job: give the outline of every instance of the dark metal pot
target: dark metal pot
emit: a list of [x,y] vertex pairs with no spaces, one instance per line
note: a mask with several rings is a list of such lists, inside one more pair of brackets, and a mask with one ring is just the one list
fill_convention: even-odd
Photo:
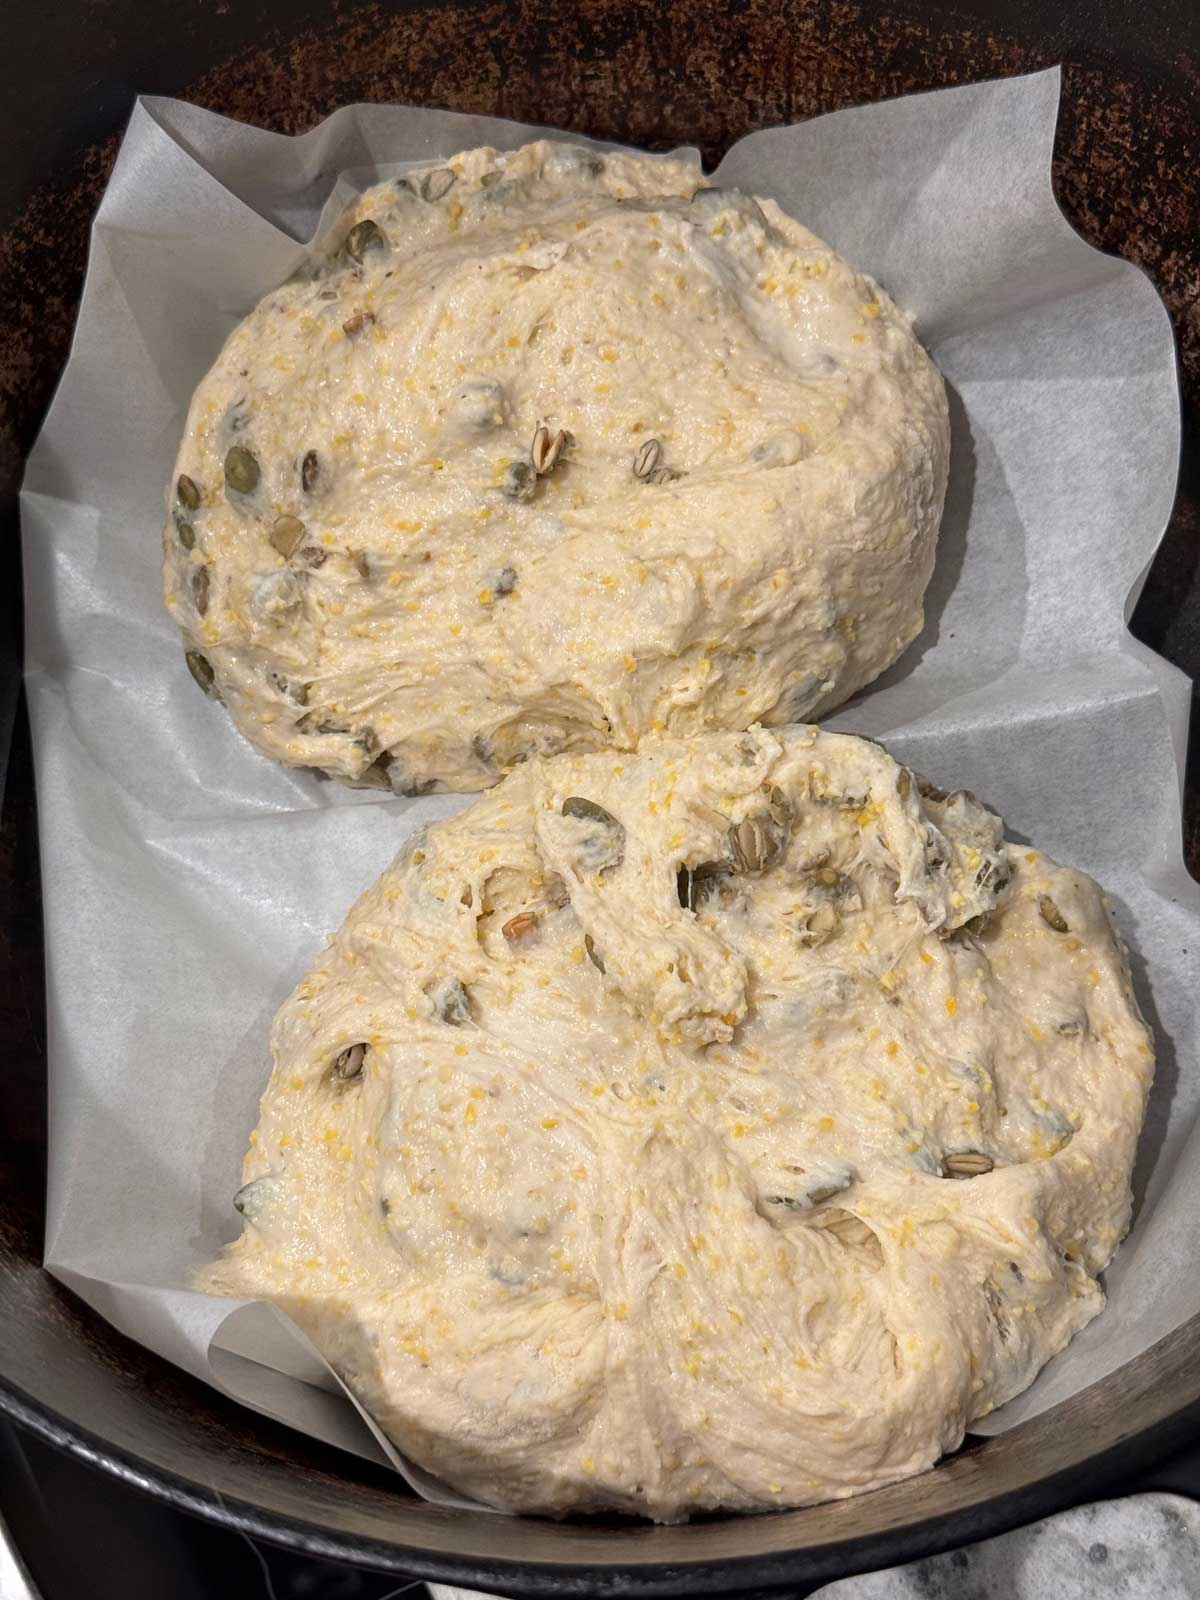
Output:
[[[0,64],[0,101],[8,110],[0,199],[0,479],[5,520],[0,621],[6,654],[0,693],[0,766],[16,706],[18,574],[14,497],[21,467],[66,354],[85,257],[88,227],[136,91],[181,95],[229,115],[295,133],[352,99],[422,103],[541,121],[653,148],[695,141],[711,163],[741,133],[857,102],[1066,62],[1055,177],[1063,208],[1087,239],[1144,265],[1162,292],[1179,332],[1185,391],[1185,467],[1175,519],[1134,618],[1135,632],[1195,674],[1200,663],[1200,495],[1194,412],[1200,385],[1200,77],[1193,0],[1101,1],[1064,15],[1033,0],[965,0],[910,10],[891,0],[534,0],[391,5],[329,0],[179,0],[150,12],[136,0],[82,0],[50,6],[14,0]],[[245,1411],[118,1335],[41,1271],[45,1029],[34,803],[27,730],[17,715],[0,848],[0,1405],[28,1428],[149,1493],[272,1542],[372,1567],[518,1594],[681,1594],[792,1588],[976,1539],[1101,1493],[1109,1482],[1200,1431],[1200,1318],[1088,1392],[1000,1438],[974,1443],[923,1477],[857,1499],[801,1511],[664,1528],[602,1520],[562,1524],[435,1509],[413,1498],[396,1479]],[[1189,859],[1199,860],[1195,804],[1189,807]]]

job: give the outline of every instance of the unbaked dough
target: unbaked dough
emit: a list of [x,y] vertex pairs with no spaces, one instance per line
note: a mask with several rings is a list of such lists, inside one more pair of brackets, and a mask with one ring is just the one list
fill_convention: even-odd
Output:
[[667,1520],[710,1508],[765,1509],[853,1494],[927,1468],[979,1417],[1023,1389],[1104,1303],[1097,1281],[1130,1220],[1130,1172],[1154,1062],[1121,949],[1094,881],[1002,836],[1001,822],[968,794],[934,791],[871,742],[805,727],[648,742],[639,753],[534,759],[459,815],[415,832],[390,870],[362,898],[276,1018],[273,1069],[244,1169],[244,1234],[201,1279],[213,1292],[269,1297],[293,1315],[403,1451],[453,1485],[500,1507],[541,1512],[617,1508]]
[[771,202],[704,186],[699,169],[683,163],[538,142],[507,155],[483,148],[364,193],[332,234],[335,248],[303,275],[266,297],[236,330],[195,394],[167,499],[164,590],[200,683],[223,700],[244,735],[273,759],[400,791],[485,788],[529,754],[633,747],[641,736],[794,721],[819,715],[880,674],[919,632],[945,490],[949,425],[942,381],[889,296]]

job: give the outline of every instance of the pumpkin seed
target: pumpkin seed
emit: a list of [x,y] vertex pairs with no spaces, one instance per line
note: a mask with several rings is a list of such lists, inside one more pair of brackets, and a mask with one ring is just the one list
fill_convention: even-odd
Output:
[[1070,932],[1069,925],[1053,899],[1048,894],[1043,894],[1038,897],[1038,909],[1043,921],[1055,931],[1062,934]]
[[635,455],[633,461],[633,475],[640,480],[648,480],[660,461],[663,449],[661,439],[651,438],[643,443]]
[[596,803],[583,797],[568,797],[561,806],[561,815],[600,823],[606,826],[623,830],[622,825],[606,810]]
[[511,918],[502,926],[502,932],[505,939],[511,943],[517,943],[529,935],[537,925],[538,919],[537,913],[532,911],[522,911]]
[[585,934],[584,943],[586,953],[590,961],[602,975],[606,973],[606,966],[601,956],[596,952],[593,937],[589,934]]
[[360,264],[369,252],[387,248],[387,239],[379,227],[372,219],[364,219],[350,229],[345,241],[345,250],[352,260]]
[[586,149],[567,144],[555,147],[544,159],[541,169],[541,176],[552,181],[572,180],[582,178],[596,178],[602,174],[605,164],[603,158]]
[[355,339],[367,328],[374,324],[376,320],[374,313],[368,310],[359,310],[342,324],[342,331],[348,339]]
[[196,541],[195,529],[192,524],[177,517],[176,522],[177,535],[183,548],[189,552],[194,549]]
[[305,533],[305,524],[294,516],[284,514],[276,518],[269,534],[269,541],[273,548],[285,559],[290,558],[296,551]]
[[334,1081],[340,1083],[348,1083],[362,1076],[367,1045],[361,1042],[350,1046],[340,1052],[332,1064],[331,1076]]
[[966,1179],[988,1174],[993,1171],[995,1164],[991,1157],[981,1152],[973,1151],[963,1151],[946,1155],[942,1162],[942,1173],[945,1178]]
[[919,774],[914,774],[919,792],[922,798],[938,802],[945,802],[950,794]]
[[427,987],[425,992],[432,1002],[436,1018],[450,1026],[465,1026],[472,1022],[469,997],[465,988],[457,977],[447,977]]
[[260,469],[256,458],[250,450],[242,446],[233,446],[227,453],[224,464],[224,474],[226,489],[242,494],[250,494],[257,488],[260,478]]
[[312,493],[317,487],[320,477],[320,459],[318,453],[315,449],[311,449],[305,453],[301,463],[301,485],[304,493]]
[[239,1188],[232,1200],[234,1208],[250,1222],[255,1222],[278,1192],[278,1178],[267,1175],[250,1181]]
[[192,588],[194,604],[198,615],[202,616],[206,614],[209,602],[210,582],[209,570],[205,565],[193,571]]
[[681,907],[689,911],[694,911],[694,874],[692,870],[682,863],[677,870],[677,896]]
[[207,658],[197,651],[190,650],[185,652],[185,661],[192,677],[206,695],[212,698],[216,698],[214,670]]
[[177,494],[180,501],[187,509],[194,511],[200,507],[202,497],[200,488],[191,477],[182,474],[177,481]]
[[457,174],[449,168],[438,168],[421,175],[418,181],[418,187],[421,197],[429,202],[434,203],[445,197],[457,180]]
[[568,435],[564,430],[560,429],[552,435],[548,427],[540,423],[534,434],[531,449],[531,463],[536,474],[540,476],[549,474],[553,469],[568,441]]
[[902,801],[907,801],[910,797],[912,786],[912,776],[907,768],[901,768],[898,775],[896,787]]
[[532,463],[527,460],[519,459],[510,463],[505,472],[501,485],[501,491],[507,498],[518,501],[528,501],[533,497],[536,486],[536,474]]

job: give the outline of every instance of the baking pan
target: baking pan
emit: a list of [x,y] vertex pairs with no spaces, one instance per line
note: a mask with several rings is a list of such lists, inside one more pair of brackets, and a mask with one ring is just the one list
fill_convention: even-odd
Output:
[[[0,851],[0,1407],[41,1436],[154,1496],[274,1543],[371,1567],[513,1594],[665,1595],[807,1589],[824,1580],[968,1542],[1087,1498],[1200,1432],[1200,1318],[1073,1400],[995,1439],[974,1441],[928,1474],[856,1499],[798,1511],[661,1528],[611,1518],[559,1523],[436,1508],[414,1498],[394,1477],[244,1410],[117,1334],[40,1270],[45,1164],[45,1016],[34,795],[27,728],[18,701],[19,564],[15,501],[22,465],[65,359],[85,261],[89,225],[136,92],[171,94],[291,134],[353,99],[427,104],[538,121],[655,149],[695,142],[710,165],[744,132],[864,101],[1064,63],[1063,102],[1055,158],[1055,186],[1064,211],[1088,241],[1143,265],[1163,295],[1179,338],[1184,400],[1184,464],[1174,518],[1131,622],[1136,634],[1194,676],[1200,668],[1200,472],[1195,415],[1200,386],[1200,25],[1192,0],[1160,0],[1137,9],[1105,0],[1062,14],[1033,0],[961,0],[955,8],[825,0],[603,0],[397,5],[301,0],[180,0],[149,15],[135,0],[16,1],[8,10],[0,90],[8,121],[0,195],[0,489],[0,773],[7,769]],[[1196,759],[1190,762],[1186,816],[1188,864],[1200,864]]]

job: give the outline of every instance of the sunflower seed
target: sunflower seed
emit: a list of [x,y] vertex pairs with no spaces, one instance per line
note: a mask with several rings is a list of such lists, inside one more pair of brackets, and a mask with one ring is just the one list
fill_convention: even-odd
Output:
[[180,519],[176,516],[176,527],[177,535],[182,546],[185,550],[190,552],[195,547],[196,537],[194,526],[190,523]]
[[540,423],[534,434],[531,449],[531,462],[536,475],[547,475],[552,471],[568,441],[568,435],[565,430],[559,429],[552,435],[548,427]]
[[470,1024],[472,1020],[468,993],[458,977],[447,977],[427,987],[425,992],[432,1002],[436,1018],[450,1026],[464,1026]]
[[362,1077],[367,1044],[359,1042],[344,1049],[334,1060],[331,1070],[331,1077],[335,1082],[346,1083]]
[[349,340],[357,337],[367,328],[376,322],[376,318],[373,312],[366,310],[359,310],[342,324],[342,331]]
[[421,175],[418,181],[418,187],[421,197],[432,204],[445,197],[457,180],[457,174],[449,168],[439,168]]
[[1056,1032],[1061,1036],[1074,1038],[1082,1035],[1085,1028],[1085,1019],[1078,1017],[1062,1019],[1056,1026]]
[[536,474],[532,463],[527,460],[519,459],[509,463],[500,486],[502,492],[507,498],[518,501],[528,501],[533,497],[536,485]]
[[205,565],[195,570],[192,580],[192,588],[194,604],[198,615],[204,616],[207,612],[209,602],[210,580],[209,570]]
[[646,476],[646,481],[652,485],[659,486],[676,480],[682,476],[680,471],[666,465],[658,465]]
[[302,459],[300,473],[303,492],[307,494],[312,492],[316,489],[320,476],[320,461],[318,453],[315,449],[308,450]]
[[590,934],[585,934],[584,943],[586,953],[590,961],[602,975],[606,973],[606,967],[602,958],[595,950],[593,938]]
[[942,1162],[942,1175],[947,1178],[964,1179],[987,1174],[993,1171],[995,1164],[991,1157],[981,1152],[971,1151],[963,1151],[946,1155]]
[[556,181],[599,177],[602,173],[605,165],[603,158],[584,148],[566,144],[554,147],[542,162],[541,173],[543,178]]
[[382,231],[373,220],[365,219],[350,229],[345,241],[345,249],[348,256],[357,263],[362,263],[367,253],[387,248],[387,240]]
[[177,494],[180,501],[186,508],[193,511],[199,508],[202,497],[200,488],[193,479],[186,475],[181,475],[177,481]]
[[505,939],[511,943],[516,943],[528,936],[537,925],[538,917],[536,912],[524,911],[515,915],[503,925],[502,932]]
[[1064,934],[1069,932],[1069,925],[1053,899],[1049,895],[1043,894],[1038,897],[1038,909],[1043,921],[1055,931]]
[[241,446],[233,446],[227,453],[224,464],[224,476],[226,489],[242,494],[250,494],[257,488],[260,478],[260,469],[256,458],[250,450]]
[[786,832],[767,811],[749,814],[729,830],[728,843],[736,871],[755,875],[764,870],[776,860],[785,846]]
[[867,1246],[873,1242],[878,1250],[878,1241],[872,1229],[861,1219],[841,1208],[829,1208],[813,1213],[812,1225],[832,1234],[844,1244],[851,1246]]
[[300,552],[300,559],[311,569],[316,569],[322,566],[328,558],[328,550],[318,547],[310,547]]
[[656,438],[650,438],[641,445],[633,460],[633,475],[640,480],[648,480],[660,461],[663,449],[662,442]]
[[946,801],[950,794],[919,774],[914,774],[920,796],[938,803]]
[[284,514],[276,518],[269,533],[269,542],[280,555],[287,559],[294,554],[304,535],[305,525],[296,517]]
[[910,797],[912,786],[912,776],[907,768],[901,768],[898,775],[896,787],[902,801],[907,801]]
[[217,698],[215,687],[215,674],[210,662],[199,652],[190,650],[185,653],[185,662],[192,677],[207,696]]

